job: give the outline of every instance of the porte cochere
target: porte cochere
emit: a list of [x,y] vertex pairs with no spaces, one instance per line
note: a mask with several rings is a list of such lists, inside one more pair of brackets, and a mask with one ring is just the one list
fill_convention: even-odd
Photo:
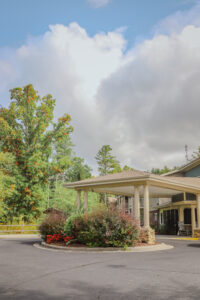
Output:
[[[183,195],[183,200],[179,201],[171,201],[169,210],[174,211],[165,213],[165,206],[160,215],[163,220],[175,220],[174,222],[179,224],[183,223],[184,217],[190,218],[188,214],[183,208],[183,203],[186,208],[191,209],[191,231],[194,236],[198,236],[200,232],[200,178],[195,177],[195,178],[176,176],[161,176],[142,171],[124,171],[126,172],[117,173],[65,184],[65,187],[75,189],[77,192],[77,208],[80,208],[81,202],[81,192],[84,192],[84,208],[87,212],[88,202],[88,191],[111,194],[112,195],[128,197],[132,202],[132,208],[131,212],[132,216],[138,220],[138,223],[145,228],[150,230],[150,206],[152,199],[175,199],[179,195]],[[143,215],[141,216],[140,200],[143,199]],[[185,195],[192,195],[192,199],[187,199]],[[122,200],[121,209],[125,209],[125,205]]]

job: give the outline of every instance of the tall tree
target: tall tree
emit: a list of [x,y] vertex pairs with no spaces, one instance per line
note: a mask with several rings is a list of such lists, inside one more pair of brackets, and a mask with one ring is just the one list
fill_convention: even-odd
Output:
[[91,172],[92,170],[86,163],[85,165],[84,159],[83,159],[79,157],[74,157],[72,161],[72,163],[68,170],[66,172],[66,177],[68,180],[69,181],[77,181],[92,177],[91,176]]
[[5,222],[10,220],[10,215],[12,215],[11,210],[13,210],[13,207],[8,207],[6,204],[5,200],[10,197],[13,197],[16,193],[15,187],[16,183],[15,179],[16,171],[16,167],[14,164],[14,158],[10,153],[6,153],[0,152],[0,223]]
[[22,216],[25,221],[38,216],[40,213],[40,205],[43,195],[42,191],[46,188],[49,176],[59,173],[63,171],[62,165],[58,165],[53,161],[49,161],[52,151],[52,147],[55,142],[61,142],[65,136],[68,136],[72,131],[72,127],[69,125],[70,121],[70,116],[66,114],[55,122],[53,122],[55,101],[50,94],[41,98],[31,84],[22,88],[15,88],[11,90],[11,102],[9,108],[0,108],[0,143],[1,151],[12,154],[14,158],[14,163],[17,168],[16,185],[15,189],[16,193],[14,197],[7,197],[6,202],[9,207],[14,207],[13,212],[13,216]]
[[121,170],[120,164],[119,163],[115,157],[111,154],[112,150],[111,146],[109,145],[103,145],[99,151],[98,152],[95,158],[97,162],[98,166],[98,169],[100,176],[113,173],[120,172]]
[[73,152],[73,146],[74,146],[69,135],[65,135],[60,141],[56,141],[53,147],[52,160],[53,164],[57,165],[58,168],[62,170],[63,170],[63,172],[59,174],[56,174],[56,178],[62,180],[64,180],[66,176],[65,173],[65,171],[69,169],[73,162],[74,153]]

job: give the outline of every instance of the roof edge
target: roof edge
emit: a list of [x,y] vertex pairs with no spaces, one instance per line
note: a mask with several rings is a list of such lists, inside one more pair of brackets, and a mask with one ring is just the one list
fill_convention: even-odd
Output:
[[171,171],[161,175],[162,176],[167,176],[169,175],[178,173],[191,170],[192,168],[197,166],[200,165],[200,157],[197,158],[189,162],[178,169],[173,171]]

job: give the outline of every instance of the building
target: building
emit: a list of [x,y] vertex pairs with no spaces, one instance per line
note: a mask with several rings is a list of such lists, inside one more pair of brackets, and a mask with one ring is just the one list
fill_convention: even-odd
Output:
[[[152,219],[159,224],[159,230],[165,227],[169,228],[171,224],[176,228],[174,233],[178,232],[189,234],[189,229],[195,236],[200,235],[200,178],[185,176],[185,172],[191,171],[193,169],[184,169],[183,167],[176,171],[178,174],[176,177],[175,173],[166,174],[166,176],[155,175],[148,172],[134,170],[117,173],[65,184],[66,188],[71,188],[77,190],[77,210],[82,206],[87,212],[88,195],[88,191],[92,191],[98,193],[102,193],[119,196],[119,195],[123,196],[122,207],[126,212],[126,201],[127,203],[127,207],[132,216],[137,219],[138,223],[150,232],[151,232],[150,223]],[[81,203],[81,192],[84,192],[84,199],[83,206]],[[154,206],[154,211],[150,213],[150,208],[153,204]],[[155,200],[158,204],[158,205],[154,205]],[[194,166],[191,162],[190,165]],[[197,166],[195,163],[195,169]]]
[[[193,234],[194,236],[194,231],[197,226],[197,206],[196,195],[193,193],[183,192],[172,195],[170,198],[160,199],[158,200],[158,204],[154,206],[151,210],[150,215],[150,222],[151,226],[155,228],[155,230],[159,232],[168,234],[189,235]],[[192,184],[193,178],[200,178],[200,158],[198,158],[193,160],[176,170],[167,173],[162,175],[163,177],[167,178],[188,178]]]

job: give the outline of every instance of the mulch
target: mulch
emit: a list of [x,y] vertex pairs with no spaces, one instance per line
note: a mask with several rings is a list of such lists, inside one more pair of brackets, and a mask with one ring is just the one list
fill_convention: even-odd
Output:
[[[51,243],[50,244],[50,245],[54,245],[58,246],[69,247],[67,248],[73,247],[82,248],[87,247],[86,245],[77,243],[72,243],[66,246],[66,243],[63,241],[64,242],[60,241],[55,241]],[[145,243],[138,243],[134,245],[136,247],[140,247],[149,246],[149,244]],[[152,245],[157,245],[162,244],[158,242],[157,242]]]

